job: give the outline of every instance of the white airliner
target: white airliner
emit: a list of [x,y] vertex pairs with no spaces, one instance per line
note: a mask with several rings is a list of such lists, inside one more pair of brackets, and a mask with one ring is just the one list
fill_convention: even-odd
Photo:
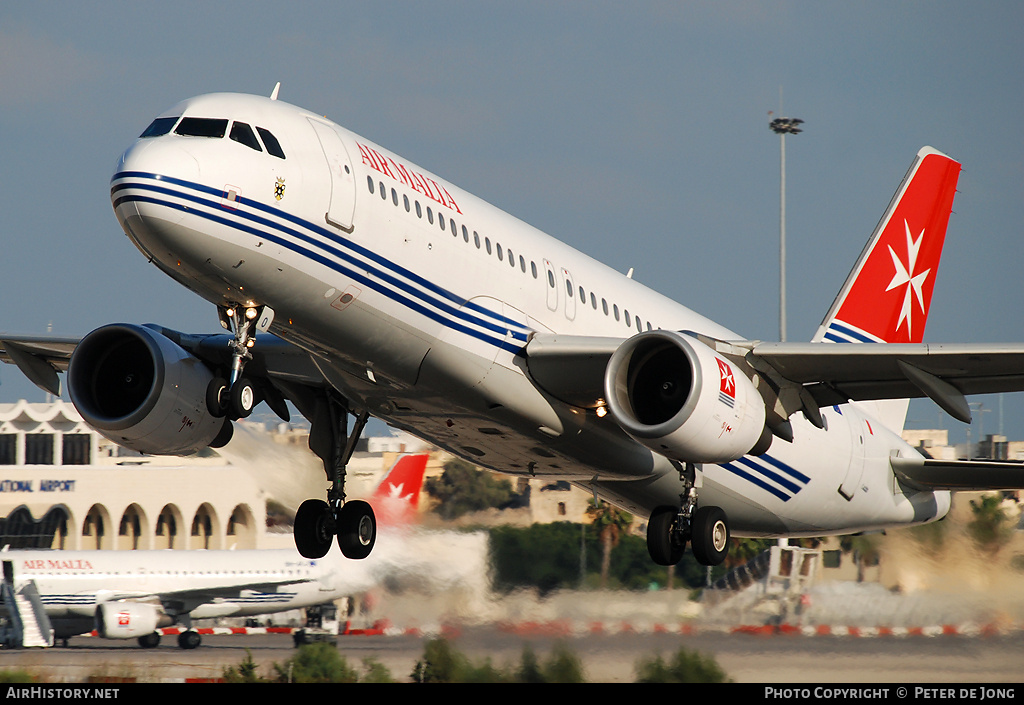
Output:
[[[58,640],[96,630],[99,636],[110,639],[135,639],[147,649],[159,645],[159,629],[182,623],[186,629],[178,634],[178,646],[189,650],[201,644],[200,634],[190,627],[195,619],[262,615],[319,605],[363,592],[379,585],[393,565],[413,563],[414,558],[396,551],[377,552],[373,560],[353,561],[334,551],[321,558],[305,558],[292,549],[273,550],[127,551],[92,550],[80,551],[30,550],[0,550],[5,580],[17,592],[31,581]],[[422,454],[401,456],[375,491],[374,501],[386,509],[388,518],[381,523],[396,529],[410,522],[419,497],[427,456]]]
[[1024,345],[938,345],[921,343],[960,165],[929,147],[921,150],[811,343],[771,343],[745,339],[499,210],[396,154],[315,114],[272,97],[216,93],[188,99],[161,113],[120,158],[110,183],[114,213],[131,242],[159,269],[216,306],[226,335],[191,335],[148,325],[112,324],[77,339],[2,336],[3,356],[51,393],[59,389],[58,371],[67,369],[69,394],[86,421],[117,443],[153,454],[187,453],[226,442],[233,418],[244,417],[260,399],[284,417],[287,399],[312,423],[310,446],[323,461],[331,486],[325,499],[306,500],[296,518],[296,545],[307,558],[325,554],[335,537],[347,556],[368,556],[375,541],[375,517],[368,503],[345,500],[345,466],[353,444],[370,414],[482,466],[504,473],[566,479],[631,512],[649,517],[648,548],[656,563],[675,564],[688,542],[700,563],[721,563],[731,536],[777,537],[843,534],[937,521],[950,509],[950,489],[1024,487],[1020,465],[948,463],[926,458],[899,438],[909,397],[928,396],[959,420],[970,419],[965,394],[1024,390]]

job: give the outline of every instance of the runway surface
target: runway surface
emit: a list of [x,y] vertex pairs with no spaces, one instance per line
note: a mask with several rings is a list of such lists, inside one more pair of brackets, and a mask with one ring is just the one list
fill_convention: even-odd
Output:
[[[594,634],[576,637],[526,636],[491,627],[470,629],[446,635],[453,645],[476,663],[488,658],[497,666],[517,665],[527,643],[542,661],[556,642],[564,643],[582,661],[589,682],[634,682],[637,661],[658,654],[668,657],[681,647],[712,655],[732,680],[741,683],[790,684],[807,683],[884,683],[899,684],[1024,682],[1024,633],[987,636],[892,636],[867,639],[852,637],[712,633],[693,635],[654,633]],[[90,676],[127,677],[142,682],[177,682],[188,678],[215,679],[222,677],[224,668],[240,664],[250,652],[262,675],[269,675],[274,663],[283,664],[296,653],[290,635],[205,636],[201,647],[190,651],[178,649],[173,638],[166,638],[159,648],[144,651],[131,642],[113,642],[91,637],[72,639],[69,646],[42,650],[31,649],[0,652],[0,669],[25,669],[52,682],[82,682]],[[337,646],[350,665],[359,668],[364,659],[373,659],[388,668],[395,680],[407,680],[422,655],[426,636],[404,635],[396,636],[342,636]]]

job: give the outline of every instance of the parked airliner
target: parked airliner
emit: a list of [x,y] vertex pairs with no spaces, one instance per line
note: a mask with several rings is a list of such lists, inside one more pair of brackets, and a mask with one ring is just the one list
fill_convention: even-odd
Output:
[[147,261],[215,306],[226,334],[200,335],[126,323],[103,326],[82,338],[4,337],[2,356],[46,390],[59,391],[58,371],[67,370],[69,396],[88,423],[113,441],[147,453],[182,454],[225,443],[236,420],[262,400],[285,418],[288,399],[312,424],[310,447],[323,461],[331,489],[303,504],[296,519],[296,545],[307,558],[325,555],[335,537],[346,556],[365,557],[377,539],[372,506],[345,496],[345,467],[355,441],[371,414],[483,467],[510,474],[567,479],[620,507],[648,518],[648,549],[656,563],[677,563],[688,542],[700,563],[722,562],[731,536],[777,537],[845,534],[935,521],[949,510],[951,489],[1023,487],[1019,465],[935,462],[900,440],[908,398],[928,396],[959,420],[970,419],[965,394],[1024,390],[1024,345],[937,345],[921,343],[961,165],[933,148],[921,149],[814,338],[809,343],[772,343],[746,339],[526,224],[427,170],[313,112],[279,101],[277,87],[270,97],[221,93],[190,98],[159,114],[119,158],[109,188],[116,219]]
[[[413,562],[414,558],[396,551],[377,552],[372,561],[349,561],[337,550],[317,559],[304,558],[293,549],[267,550],[75,550],[0,550],[5,580],[17,592],[32,582],[57,640],[94,631],[108,639],[135,639],[146,649],[160,644],[160,629],[181,623],[186,629],[178,633],[178,646],[189,649],[199,646],[202,638],[191,626],[196,619],[263,615],[323,604],[366,591],[380,584],[394,565]],[[381,525],[401,530],[413,521],[428,455],[402,455],[376,489],[372,500],[388,512]]]

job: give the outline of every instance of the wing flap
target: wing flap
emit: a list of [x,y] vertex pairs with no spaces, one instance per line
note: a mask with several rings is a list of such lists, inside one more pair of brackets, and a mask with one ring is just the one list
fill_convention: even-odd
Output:
[[978,491],[995,490],[1011,490],[1024,489],[1024,463],[972,460],[945,460],[922,458],[894,458],[890,461],[894,472],[901,481],[915,488],[923,490]]

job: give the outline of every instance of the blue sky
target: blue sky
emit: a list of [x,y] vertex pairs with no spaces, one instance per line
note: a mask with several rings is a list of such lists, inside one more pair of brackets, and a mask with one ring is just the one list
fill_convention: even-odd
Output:
[[[267,94],[281,81],[281,99],[315,110],[602,260],[749,338],[778,339],[779,141],[767,128],[770,110],[804,118],[806,131],[787,140],[788,338],[809,340],[919,147],[930,144],[964,163],[925,338],[932,342],[1024,341],[1024,296],[1020,282],[1024,212],[1024,49],[1019,39],[1024,7],[1020,2],[454,2],[44,2],[0,5],[0,242],[0,332],[81,335],[109,321],[154,322],[193,332],[218,330],[214,309],[149,266],[118,228],[109,203],[109,179],[118,155],[158,112],[191,95],[224,90]],[[1024,394],[1003,397],[983,397],[973,436],[1003,429],[1012,438],[1024,440]],[[953,440],[964,440],[965,427],[944,417],[930,402],[914,402],[907,426],[950,428]],[[0,369],[0,402],[44,397],[11,366]]]

